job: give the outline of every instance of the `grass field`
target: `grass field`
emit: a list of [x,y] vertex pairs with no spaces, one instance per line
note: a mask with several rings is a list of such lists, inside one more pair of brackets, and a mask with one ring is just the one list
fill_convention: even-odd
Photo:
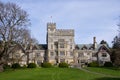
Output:
[[23,69],[11,71],[6,71],[2,73],[0,73],[0,80],[120,80],[120,78],[116,78],[106,77],[101,75],[93,74],[79,70],[80,69],[68,68],[38,68],[34,69]]
[[87,67],[86,69],[93,72],[97,72],[102,73],[108,75],[116,76],[120,76],[120,70],[116,70],[115,68],[110,68],[106,67],[108,68],[102,67]]

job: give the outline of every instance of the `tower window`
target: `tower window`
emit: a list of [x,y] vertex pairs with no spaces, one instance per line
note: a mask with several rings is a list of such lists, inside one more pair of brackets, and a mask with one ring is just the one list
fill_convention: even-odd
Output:
[[50,56],[54,56],[54,53],[52,52],[51,51]]
[[53,49],[53,45],[51,45],[51,49]]
[[60,44],[60,48],[64,48],[64,44]]
[[72,49],[72,45],[70,45],[70,49]]
[[60,51],[60,56],[64,56],[65,54],[65,52],[64,51]]

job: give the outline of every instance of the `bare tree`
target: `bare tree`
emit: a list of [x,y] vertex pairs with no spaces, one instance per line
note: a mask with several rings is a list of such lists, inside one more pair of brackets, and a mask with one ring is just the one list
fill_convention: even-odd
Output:
[[9,50],[12,44],[12,47],[14,42],[18,42],[23,41],[20,39],[22,39],[21,37],[24,30],[27,30],[27,25],[31,24],[30,23],[29,21],[27,12],[23,10],[17,5],[13,3],[4,3],[0,2],[0,39],[2,46],[2,50],[0,50],[0,65],[1,65],[3,61],[7,61],[8,56],[9,54]]

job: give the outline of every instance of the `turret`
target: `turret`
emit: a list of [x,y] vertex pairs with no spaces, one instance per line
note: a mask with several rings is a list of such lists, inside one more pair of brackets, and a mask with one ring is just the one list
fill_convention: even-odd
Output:
[[56,30],[56,23],[47,23],[47,31],[50,32],[48,31],[53,32]]

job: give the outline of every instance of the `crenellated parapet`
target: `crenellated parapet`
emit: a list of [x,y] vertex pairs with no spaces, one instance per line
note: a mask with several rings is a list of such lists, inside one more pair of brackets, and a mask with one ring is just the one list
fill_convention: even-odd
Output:
[[58,36],[74,36],[74,30],[72,29],[56,29],[55,35]]

